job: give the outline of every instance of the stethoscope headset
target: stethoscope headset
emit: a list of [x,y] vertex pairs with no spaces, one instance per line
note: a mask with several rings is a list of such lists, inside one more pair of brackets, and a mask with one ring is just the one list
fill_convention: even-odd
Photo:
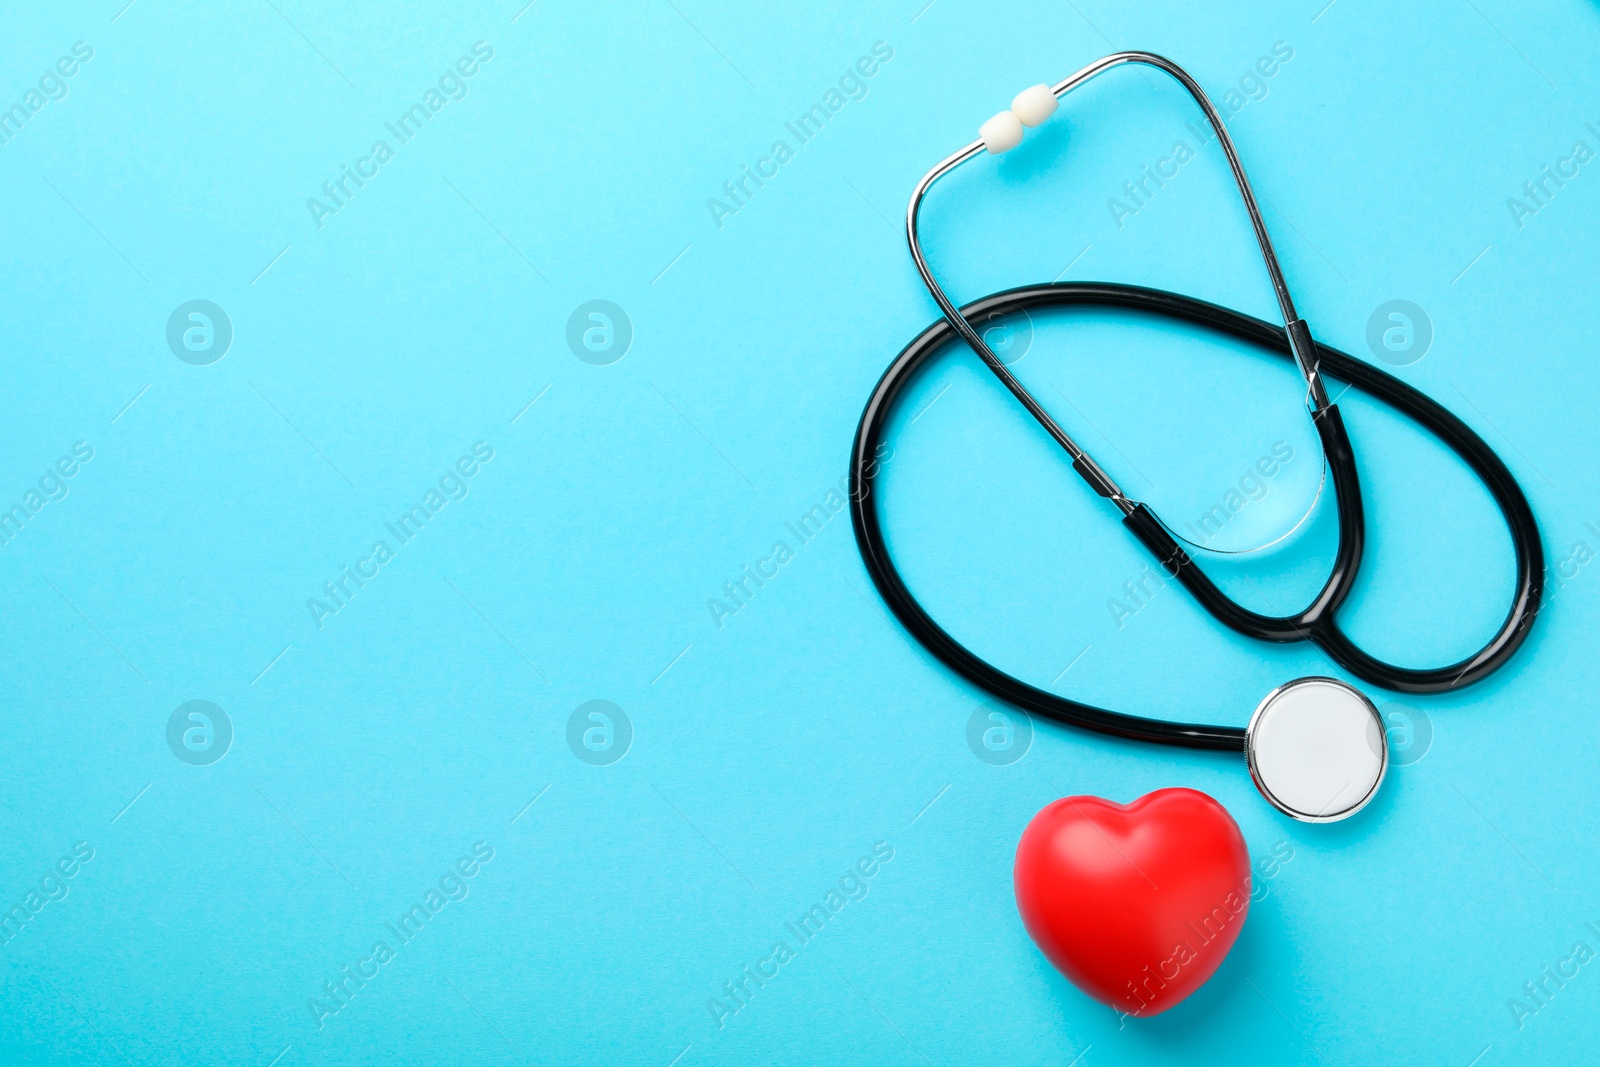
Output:
[[[915,267],[944,315],[905,347],[884,373],[863,409],[851,460],[851,513],[860,553],[877,589],[903,626],[945,665],[991,696],[1062,724],[1126,739],[1201,749],[1244,751],[1257,788],[1275,807],[1298,820],[1331,821],[1354,814],[1374,796],[1389,763],[1384,724],[1372,702],[1353,687],[1331,678],[1300,678],[1270,692],[1244,727],[1174,722],[1100,708],[1048,692],[1008,674],[968,649],[935,621],[911,593],[886,546],[875,491],[882,437],[897,402],[928,361],[956,336],[963,340],[1071,459],[1073,468],[1096,493],[1118,507],[1124,525],[1212,616],[1240,634],[1275,643],[1310,641],[1350,674],[1376,686],[1404,693],[1443,693],[1473,685],[1501,667],[1526,640],[1541,602],[1544,563],[1538,525],[1521,488],[1500,458],[1474,431],[1443,406],[1394,376],[1316,341],[1297,313],[1255,198],[1223,120],[1198,84],[1179,65],[1150,52],[1122,52],[1105,57],[1054,86],[1035,85],[982,127],[980,138],[936,165],[917,184],[907,208],[906,235]],[[1330,575],[1310,604],[1294,615],[1270,616],[1242,607],[1212,581],[1147,504],[1131,499],[1016,378],[972,323],[1037,308],[1110,307],[1194,325],[1294,361],[1306,384],[1305,402],[1320,440],[1338,514],[1338,547]],[[1064,282],[1025,286],[992,294],[958,308],[940,286],[923,255],[918,230],[920,207],[934,182],[984,151],[997,155],[1020,143],[1024,125],[1037,126],[1053,113],[1061,96],[1109,69],[1131,63],[1153,66],[1177,80],[1200,107],[1221,145],[1244,203],[1285,323],[1283,327],[1207,302],[1160,290],[1116,283]],[[1353,449],[1338,407],[1328,399],[1324,375],[1343,381],[1415,421],[1455,452],[1485,485],[1506,520],[1516,555],[1516,592],[1501,628],[1479,651],[1448,667],[1408,668],[1382,661],[1357,646],[1338,624],[1338,612],[1356,582],[1365,543],[1365,515]]]

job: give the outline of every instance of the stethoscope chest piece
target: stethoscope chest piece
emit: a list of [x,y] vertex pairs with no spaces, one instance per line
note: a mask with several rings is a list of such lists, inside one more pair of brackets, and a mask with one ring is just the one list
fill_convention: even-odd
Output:
[[1363,808],[1375,795],[1386,773],[1388,757],[1385,731],[1378,711],[1367,697],[1351,686],[1329,677],[1308,677],[1292,681],[1269,692],[1253,714],[1246,731],[1246,758],[1253,779],[1260,793],[1279,810],[1300,821],[1329,822],[1345,819]]

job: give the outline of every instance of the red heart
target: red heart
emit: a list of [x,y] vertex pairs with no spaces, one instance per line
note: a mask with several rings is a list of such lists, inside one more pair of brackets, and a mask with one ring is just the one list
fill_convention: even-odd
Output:
[[1015,894],[1024,926],[1048,959],[1082,990],[1122,1012],[1143,1018],[1169,1009],[1198,989],[1219,967],[1244,926],[1250,897],[1250,858],[1241,832],[1229,813],[1213,798],[1189,788],[1157,789],[1125,806],[1095,796],[1066,797],[1047,806],[1032,819],[1019,842],[1014,870]]

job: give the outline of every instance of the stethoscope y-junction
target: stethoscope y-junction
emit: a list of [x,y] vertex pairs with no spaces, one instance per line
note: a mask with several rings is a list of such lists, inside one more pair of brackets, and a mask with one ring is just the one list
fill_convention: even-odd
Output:
[[[1100,708],[1050,693],[1004,672],[965,647],[934,620],[911,593],[887,548],[878,509],[876,456],[896,401],[930,358],[959,336],[1071,459],[1072,466],[1093,491],[1116,506],[1126,527],[1211,615],[1238,633],[1273,643],[1311,641],[1349,674],[1379,687],[1407,693],[1441,693],[1472,685],[1501,667],[1525,641],[1541,601],[1544,559],[1536,520],[1516,479],[1482,438],[1444,407],[1390,374],[1316,342],[1295,308],[1254,194],[1221,117],[1196,81],[1178,65],[1156,54],[1124,51],[1099,60],[1054,86],[1034,85],[980,129],[980,138],[936,165],[915,187],[906,214],[907,239],[915,266],[945,317],[915,338],[890,365],[871,394],[858,427],[852,455],[852,517],[860,551],[875,585],[900,622],[941,661],[984,691],[1020,708],[1072,726],[1140,741],[1207,749],[1244,750],[1257,787],[1277,808],[1298,819],[1327,822],[1354,814],[1374,796],[1389,763],[1383,724],[1373,704],[1355,688],[1331,678],[1300,678],[1268,693],[1245,728],[1170,721]],[[1084,307],[1114,308],[1200,327],[1293,360],[1305,384],[1305,400],[1326,460],[1338,514],[1339,544],[1327,582],[1304,609],[1286,617],[1261,614],[1237,604],[1211,580],[1148,505],[1130,498],[1105,469],[1053,418],[998,357],[973,323],[1035,308]],[[981,153],[999,154],[1021,143],[1024,126],[1036,126],[1052,116],[1062,95],[1123,63],[1149,65],[1175,78],[1198,104],[1217,136],[1243,201],[1284,321],[1282,327],[1191,297],[1131,285],[1083,282],[1041,284],[1006,290],[958,307],[936,281],[923,253],[917,227],[923,202],[933,183]],[[1338,613],[1355,583],[1364,548],[1365,516],[1353,449],[1338,407],[1329,398],[1325,378],[1339,379],[1410,418],[1453,450],[1487,487],[1509,528],[1516,559],[1515,593],[1501,628],[1479,651],[1447,667],[1409,668],[1382,661],[1357,646],[1338,624]]]

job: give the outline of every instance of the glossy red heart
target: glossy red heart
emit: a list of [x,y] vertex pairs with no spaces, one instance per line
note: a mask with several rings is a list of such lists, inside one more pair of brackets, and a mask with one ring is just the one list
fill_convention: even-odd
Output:
[[1192,789],[1170,788],[1150,793],[1125,806],[1094,796],[1066,797],[1047,806],[1032,819],[1019,842],[1014,870],[1015,895],[1024,925],[1045,956],[1081,990],[1123,1012],[1140,1018],[1157,1014],[1181,1002],[1209,979],[1227,955],[1244,925],[1250,898],[1250,860],[1244,838],[1230,814],[1213,798]]

